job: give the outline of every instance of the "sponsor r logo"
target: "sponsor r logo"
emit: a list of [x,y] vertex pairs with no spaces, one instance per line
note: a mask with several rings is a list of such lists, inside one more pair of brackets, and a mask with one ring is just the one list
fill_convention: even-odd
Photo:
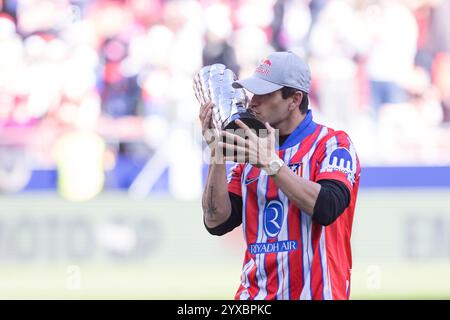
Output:
[[283,206],[281,202],[277,200],[271,200],[266,206],[264,210],[264,214],[263,218],[264,224],[264,230],[267,236],[271,238],[277,237],[282,227],[284,211]]

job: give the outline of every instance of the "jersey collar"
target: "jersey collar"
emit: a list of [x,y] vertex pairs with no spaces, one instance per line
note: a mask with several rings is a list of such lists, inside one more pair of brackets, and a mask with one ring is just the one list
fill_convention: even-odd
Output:
[[282,145],[277,149],[282,150],[292,147],[297,144],[301,143],[304,139],[315,131],[318,125],[313,121],[312,114],[311,110],[308,110],[305,117],[296,128],[288,137]]

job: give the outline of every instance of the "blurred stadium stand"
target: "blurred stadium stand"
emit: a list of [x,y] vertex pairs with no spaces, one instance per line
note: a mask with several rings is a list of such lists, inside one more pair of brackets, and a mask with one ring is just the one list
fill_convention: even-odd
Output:
[[[192,90],[192,77],[204,64],[224,63],[242,77],[248,76],[263,57],[274,50],[292,50],[307,59],[312,70],[311,108],[317,121],[348,132],[357,148],[362,165],[360,209],[356,214],[361,220],[355,226],[355,263],[361,265],[354,278],[355,297],[414,297],[433,293],[432,286],[440,287],[433,296],[450,297],[450,285],[446,281],[409,287],[406,276],[401,284],[395,283],[401,268],[411,265],[422,274],[435,270],[439,276],[449,278],[450,253],[448,197],[450,175],[450,0],[385,1],[349,0],[0,0],[0,206],[4,212],[0,225],[0,261],[8,262],[0,286],[0,297],[127,297],[208,297],[204,290],[195,291],[196,284],[178,276],[170,285],[147,274],[147,267],[158,272],[172,265],[177,243],[185,241],[179,250],[186,252],[195,245],[210,242],[210,248],[197,247],[195,257],[182,257],[206,287],[213,282],[198,265],[210,263],[206,256],[224,256],[229,263],[221,270],[230,277],[210,288],[213,297],[232,297],[239,276],[240,256],[238,231],[224,239],[210,239],[203,230],[199,203],[206,166],[202,160],[203,147],[198,120],[199,107]],[[197,236],[178,226],[182,236],[162,231],[162,243],[154,244],[164,252],[148,260],[123,259],[130,265],[109,267],[96,254],[84,261],[72,256],[59,260],[64,267],[48,258],[49,252],[35,250],[40,259],[20,258],[21,247],[34,239],[26,231],[15,247],[8,240],[8,229],[21,224],[21,214],[35,222],[23,228],[39,235],[42,225],[54,218],[71,229],[71,220],[63,216],[66,209],[75,217],[92,216],[86,223],[100,242],[119,247],[139,243],[123,221],[127,215],[151,215],[164,230],[181,221]],[[403,247],[386,251],[403,258],[391,268],[383,263],[392,259],[375,257],[388,246],[370,246],[379,235],[371,232],[370,225],[390,225],[389,213],[398,214],[390,233],[393,242],[402,243],[411,234],[429,239],[427,232],[442,232],[444,236],[432,243],[448,243],[439,253],[420,247],[418,257],[409,254],[415,247]],[[84,274],[95,286],[77,295],[62,285],[67,276],[65,267],[70,264],[80,265],[86,262]],[[429,216],[441,223],[442,229],[415,230],[408,222]],[[377,291],[377,275],[384,269],[386,278],[404,289],[397,290],[385,280],[383,290]],[[120,211],[118,225],[108,225],[99,232],[97,228],[114,217]],[[417,261],[428,256],[439,265],[419,265]],[[134,274],[129,280],[110,282],[118,274]],[[54,285],[47,295],[41,292],[46,280]],[[122,291],[113,296],[108,288],[101,290],[107,284]],[[398,202],[382,204],[391,195],[397,195]],[[18,285],[24,273],[32,274],[25,284]],[[109,269],[102,281],[95,276]],[[34,267],[43,263],[47,269],[39,271]],[[363,248],[373,249],[372,258]],[[365,283],[372,279],[373,291]]]
[[[291,49],[308,59],[313,71],[312,107],[317,120],[346,131],[354,138],[363,166],[445,166],[450,164],[449,91],[450,37],[444,16],[450,9],[447,1],[164,1],[116,1],[25,1],[3,0],[1,4],[0,118],[2,151],[0,162],[3,179],[18,180],[1,184],[1,190],[15,192],[37,189],[56,189],[57,179],[58,159],[73,155],[56,155],[55,146],[66,134],[91,132],[83,139],[101,139],[94,152],[104,152],[104,162],[96,168],[107,173],[102,185],[92,196],[104,189],[127,189],[147,162],[157,151],[161,141],[168,141],[175,128],[186,134],[185,140],[177,140],[201,150],[201,138],[195,131],[198,107],[191,90],[191,77],[202,65],[217,62],[225,63],[242,76],[248,75],[263,56],[275,49]],[[173,154],[166,159],[165,180],[174,172],[184,172],[176,169],[176,161],[170,161]],[[201,172],[201,164],[194,159],[190,163],[197,179]],[[78,151],[62,148],[61,153],[85,154],[82,145]],[[177,195],[172,183],[157,182]],[[393,27],[400,20],[405,22]]]

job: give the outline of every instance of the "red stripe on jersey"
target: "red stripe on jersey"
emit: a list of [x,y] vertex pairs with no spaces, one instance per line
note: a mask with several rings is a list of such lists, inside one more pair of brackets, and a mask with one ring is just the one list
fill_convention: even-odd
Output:
[[[242,282],[239,286],[239,287],[235,295],[234,299],[236,300],[240,300],[241,298],[240,299],[241,294],[244,290],[245,289],[243,285],[242,286]],[[242,274],[241,277],[243,276]]]
[[231,178],[228,184],[228,191],[233,193],[239,196],[242,196],[242,192],[241,179],[243,171],[244,166],[240,164],[237,164],[233,169],[230,174]]
[[312,225],[312,231],[311,239],[312,237],[313,258],[311,268],[311,284],[312,300],[323,300],[323,290],[324,286],[323,281],[323,269],[322,271],[320,244],[319,242],[322,231],[322,226],[314,222],[314,219]]
[[300,298],[301,291],[304,285],[303,278],[303,262],[301,237],[301,230],[300,211],[291,201],[289,205],[288,222],[289,220],[288,227],[289,239],[295,239],[298,241],[297,246],[297,250],[289,252],[289,272],[290,280],[289,278],[290,298],[292,300],[299,300]]
[[[246,238],[248,244],[257,242],[258,222],[258,213],[257,190],[258,180],[252,182],[247,185],[247,195],[245,200],[247,209],[245,215],[246,213]],[[253,166],[248,173],[247,177],[257,177],[261,170]],[[246,177],[243,178],[246,179]]]
[[347,149],[349,149],[350,145],[350,143],[347,137],[347,135],[342,134],[340,134],[344,132],[339,132],[336,134],[336,138],[338,143],[338,147],[343,147]]

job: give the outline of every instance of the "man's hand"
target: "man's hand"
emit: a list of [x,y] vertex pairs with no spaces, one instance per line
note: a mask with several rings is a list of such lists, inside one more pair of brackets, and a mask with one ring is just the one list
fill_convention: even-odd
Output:
[[224,159],[228,161],[232,161],[242,163],[247,162],[259,168],[265,168],[269,166],[270,162],[278,157],[275,146],[275,129],[270,126],[266,121],[265,125],[267,130],[267,136],[263,138],[256,135],[256,133],[240,120],[236,120],[236,124],[244,131],[245,140],[242,136],[226,131],[222,131],[222,135],[226,138],[225,142],[220,141],[217,148],[224,148],[226,151]]
[[211,143],[218,142],[216,138],[214,142],[213,139],[215,137],[210,135],[215,131],[214,125],[212,119],[212,111],[213,103],[211,102],[207,102],[209,103],[204,104],[200,107],[199,118],[202,128],[202,135],[209,146]]
[[199,119],[201,123],[202,129],[202,134],[204,139],[208,145],[211,151],[211,157],[214,158],[215,156],[215,150],[219,141],[219,131],[215,126],[212,120],[213,105],[212,101],[202,105],[200,109],[199,115]]

